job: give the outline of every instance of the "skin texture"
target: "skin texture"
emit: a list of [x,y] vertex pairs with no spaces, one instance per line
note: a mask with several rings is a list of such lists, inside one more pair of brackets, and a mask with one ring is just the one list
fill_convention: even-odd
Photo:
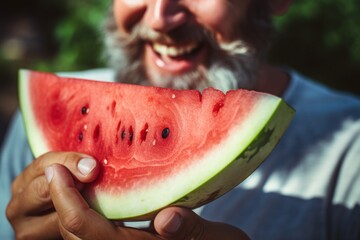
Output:
[[[151,229],[135,229],[122,226],[121,222],[112,222],[106,219],[91,209],[81,195],[83,185],[96,179],[99,172],[99,167],[94,159],[88,156],[77,153],[70,153],[50,152],[36,159],[14,180],[12,187],[12,198],[8,205],[6,214],[15,231],[16,239],[164,239],[250,239],[242,230],[223,223],[210,222],[201,218],[190,210],[182,208],[172,207],[164,209],[155,217]],[[212,32],[218,43],[226,43],[241,37],[241,32],[233,31],[233,27],[243,20],[249,4],[252,0],[139,0],[134,1],[126,0],[114,0],[114,11],[118,31],[123,35],[128,35],[137,23],[143,21],[151,29],[158,32],[165,33],[178,28],[185,24],[189,25],[196,24]],[[262,91],[277,95],[281,94],[287,86],[288,78],[286,74],[264,62],[258,70],[255,90]],[[154,72],[159,75],[177,75],[180,71],[175,72],[155,65],[151,58],[151,49],[147,48],[142,55],[145,69],[149,72]],[[272,14],[281,14],[286,12],[291,0],[272,0]],[[205,60],[209,50],[205,48],[204,56],[200,56],[197,65],[206,66]],[[179,46],[184,43],[164,40],[168,44],[175,44]],[[152,83],[157,84],[153,78]],[[180,68],[181,74],[184,69]]]
[[[87,183],[93,181],[96,177],[99,171],[98,167],[93,168],[88,174],[84,175],[78,170],[77,166],[81,159],[89,156],[75,153],[48,153],[34,160],[14,181],[12,187],[12,199],[8,205],[6,214],[16,233],[17,239],[52,239],[59,237],[58,222],[58,217],[54,209],[49,189],[49,185],[44,173],[47,166],[57,163],[65,167],[70,171],[77,184],[77,190],[81,190],[83,183]],[[43,233],[46,228],[46,235]]]
[[[169,87],[186,89],[193,88],[201,89],[211,86],[224,90],[234,89],[239,86],[235,83],[241,79],[246,82],[255,67],[258,60],[253,54],[238,54],[233,56],[229,53],[226,53],[221,45],[226,44],[231,44],[238,40],[237,44],[244,52],[253,48],[249,42],[244,41],[245,34],[240,30],[239,24],[245,21],[247,11],[250,1],[236,1],[220,0],[206,1],[202,0],[198,1],[174,1],[144,1],[137,4],[130,4],[126,1],[114,1],[114,18],[111,22],[115,31],[108,31],[109,35],[116,39],[115,42],[122,42],[122,44],[108,47],[109,52],[115,59],[113,63],[114,68],[118,70],[119,75],[126,75],[117,79],[121,81],[127,81],[132,83],[149,84],[164,87]],[[174,49],[178,52],[189,47],[198,51],[194,54],[186,57],[182,54],[175,58],[163,53],[159,54],[156,45]],[[227,71],[227,76],[234,75],[231,81],[217,81],[219,74],[225,75],[220,71],[215,70],[220,68]],[[129,65],[119,63],[125,54],[129,60]],[[234,47],[234,43],[227,51],[231,52]],[[115,48],[120,51],[117,58]],[[212,12],[211,16],[207,12]]]
[[[175,239],[221,239],[224,230],[227,235],[227,239],[249,239],[242,231],[231,226],[220,223],[215,223],[203,220],[190,210],[174,207],[165,209],[158,214],[154,220],[154,229],[136,229],[123,227],[119,222],[111,222],[106,219],[90,208],[80,193],[83,184],[95,180],[99,171],[99,166],[96,161],[88,156],[76,153],[57,153],[53,152],[45,154],[37,159],[25,169],[23,173],[16,178],[12,187],[13,196],[7,208],[7,215],[16,233],[16,239],[87,239],[91,240],[102,239]],[[79,167],[79,162],[84,159],[89,166]]]
[[[128,1],[114,0],[114,14],[120,31],[124,33],[128,33],[136,22],[131,20],[139,17],[142,18],[144,23],[150,28],[160,32],[169,32],[185,23],[187,21],[197,22],[198,24],[211,31],[217,36],[219,41],[229,41],[235,39],[233,28],[244,16],[250,0],[237,1],[221,0],[199,0],[195,1],[187,0],[180,1],[158,0],[151,0],[139,1],[139,4],[129,4]],[[188,13],[189,11],[192,17],[189,21]],[[146,9],[145,13],[142,12]]]

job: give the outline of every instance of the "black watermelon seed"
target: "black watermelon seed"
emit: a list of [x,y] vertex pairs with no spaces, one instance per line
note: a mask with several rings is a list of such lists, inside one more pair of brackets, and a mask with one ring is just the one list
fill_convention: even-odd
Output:
[[83,106],[81,110],[82,115],[85,115],[87,112],[87,107],[85,106]]
[[133,130],[132,125],[129,129],[129,141],[132,142],[133,140]]
[[162,138],[165,139],[169,136],[170,132],[170,129],[168,128],[164,128],[162,131]]
[[78,138],[79,141],[81,142],[83,139],[83,134],[84,133],[80,132]]
[[143,128],[140,132],[140,138],[142,142],[146,140],[147,135],[148,131],[148,123],[146,123]]
[[123,141],[124,139],[126,134],[124,129],[123,131],[122,129],[121,138]]

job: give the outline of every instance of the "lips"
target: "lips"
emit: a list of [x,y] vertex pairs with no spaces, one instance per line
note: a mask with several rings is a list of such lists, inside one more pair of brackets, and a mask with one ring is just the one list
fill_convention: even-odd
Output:
[[206,55],[206,49],[203,43],[199,42],[193,42],[185,44],[177,45],[170,45],[154,42],[147,44],[145,49],[146,53],[146,60],[151,68],[156,71],[162,74],[171,75],[177,75],[182,74],[194,69],[199,65],[205,63]]
[[180,57],[189,54],[199,47],[199,44],[197,43],[191,43],[184,46],[170,46],[157,43],[153,43],[153,50],[157,53],[162,56],[175,57]]

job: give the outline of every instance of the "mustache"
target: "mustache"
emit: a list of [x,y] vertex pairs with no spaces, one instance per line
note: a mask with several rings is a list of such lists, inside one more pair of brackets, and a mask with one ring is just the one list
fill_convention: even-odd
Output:
[[123,82],[135,84],[147,85],[151,84],[148,80],[149,76],[142,61],[144,46],[149,43],[153,42],[160,43],[167,45],[181,45],[189,43],[198,43],[202,45],[206,45],[210,49],[206,66],[200,66],[192,72],[186,73],[180,76],[168,76],[164,75],[154,76],[163,80],[164,86],[181,89],[201,89],[210,86],[224,90],[233,89],[241,86],[249,89],[253,83],[252,79],[256,73],[262,51],[262,48],[252,47],[255,44],[249,44],[242,38],[237,38],[237,40],[227,43],[219,43],[214,34],[201,26],[195,25],[186,25],[177,27],[175,30],[164,33],[155,31],[149,28],[141,22],[133,26],[132,30],[128,33],[122,33],[118,30],[112,14],[110,14],[105,29],[105,42],[107,53],[106,57],[110,66],[116,70],[116,77],[119,82]]
[[207,30],[202,27],[197,25],[193,26],[182,26],[174,30],[167,33],[159,32],[152,29],[143,24],[137,24],[133,29],[129,35],[123,36],[120,35],[119,41],[120,40],[124,47],[129,49],[134,48],[141,49],[138,47],[147,42],[155,42],[160,43],[166,45],[184,45],[188,43],[201,43],[209,45],[211,49],[212,49],[216,52],[218,56],[242,56],[255,55],[256,51],[255,48],[241,40],[236,40],[231,42],[219,44],[214,35],[211,31]]
[[156,42],[169,45],[175,45],[182,44],[190,42],[201,42],[206,40],[214,41],[212,34],[208,31],[199,26],[182,26],[175,29],[171,31],[165,33],[156,31],[146,26],[145,24],[140,23],[133,27],[129,37],[129,35],[123,37],[124,41],[129,43],[141,41],[146,42]]

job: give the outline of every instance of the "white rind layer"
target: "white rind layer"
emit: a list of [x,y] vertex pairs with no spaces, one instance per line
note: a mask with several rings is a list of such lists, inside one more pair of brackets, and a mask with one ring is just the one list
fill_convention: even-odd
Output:
[[191,166],[179,170],[177,174],[170,177],[162,181],[152,182],[151,188],[147,183],[143,189],[138,188],[121,195],[114,195],[99,191],[96,194],[96,198],[91,200],[95,207],[108,218],[113,219],[134,219],[138,220],[147,219],[155,212],[162,208],[171,204],[190,207],[198,207],[199,203],[205,202],[221,195],[237,185],[255,170],[262,162],[276,144],[286,127],[289,119],[284,119],[282,126],[272,126],[277,137],[264,149],[255,155],[251,161],[247,158],[238,157],[245,152],[248,147],[261,133],[265,128],[270,127],[268,123],[277,123],[279,119],[272,121],[275,113],[277,109],[285,104],[281,99],[273,96],[264,96],[256,105],[245,121],[240,124],[235,126],[230,130],[230,134],[220,143],[200,159],[193,160]]
[[[29,137],[30,135],[32,139],[29,143],[31,149],[35,157],[37,157],[49,151],[49,147],[46,145],[47,141],[46,141],[41,129],[40,129],[38,124],[37,124],[33,113],[32,106],[30,106],[31,102],[29,83],[29,77],[30,71],[23,69],[19,71],[19,78],[20,106],[22,114],[26,117],[26,123],[24,123],[26,132]],[[42,143],[44,144],[37,144]]]
[[[278,97],[263,94],[246,119],[233,127],[226,138],[200,159],[195,156],[190,165],[179,169],[178,173],[162,181],[151,182],[151,188],[148,183],[144,183],[144,189],[137,188],[118,195],[114,195],[97,190],[96,196],[87,198],[91,205],[109,219],[134,219],[138,220],[149,219],[153,213],[168,205],[179,205],[193,208],[212,200],[228,191],[240,183],[258,167],[276,145],[292,118],[293,110]],[[21,110],[26,119],[25,125],[27,133],[31,138],[30,146],[36,158],[49,150],[46,141],[36,122],[30,106],[29,79],[30,71],[21,70],[19,85]],[[274,131],[271,137],[258,152],[252,153],[249,147],[267,128]],[[251,162],[246,153],[252,154]]]

